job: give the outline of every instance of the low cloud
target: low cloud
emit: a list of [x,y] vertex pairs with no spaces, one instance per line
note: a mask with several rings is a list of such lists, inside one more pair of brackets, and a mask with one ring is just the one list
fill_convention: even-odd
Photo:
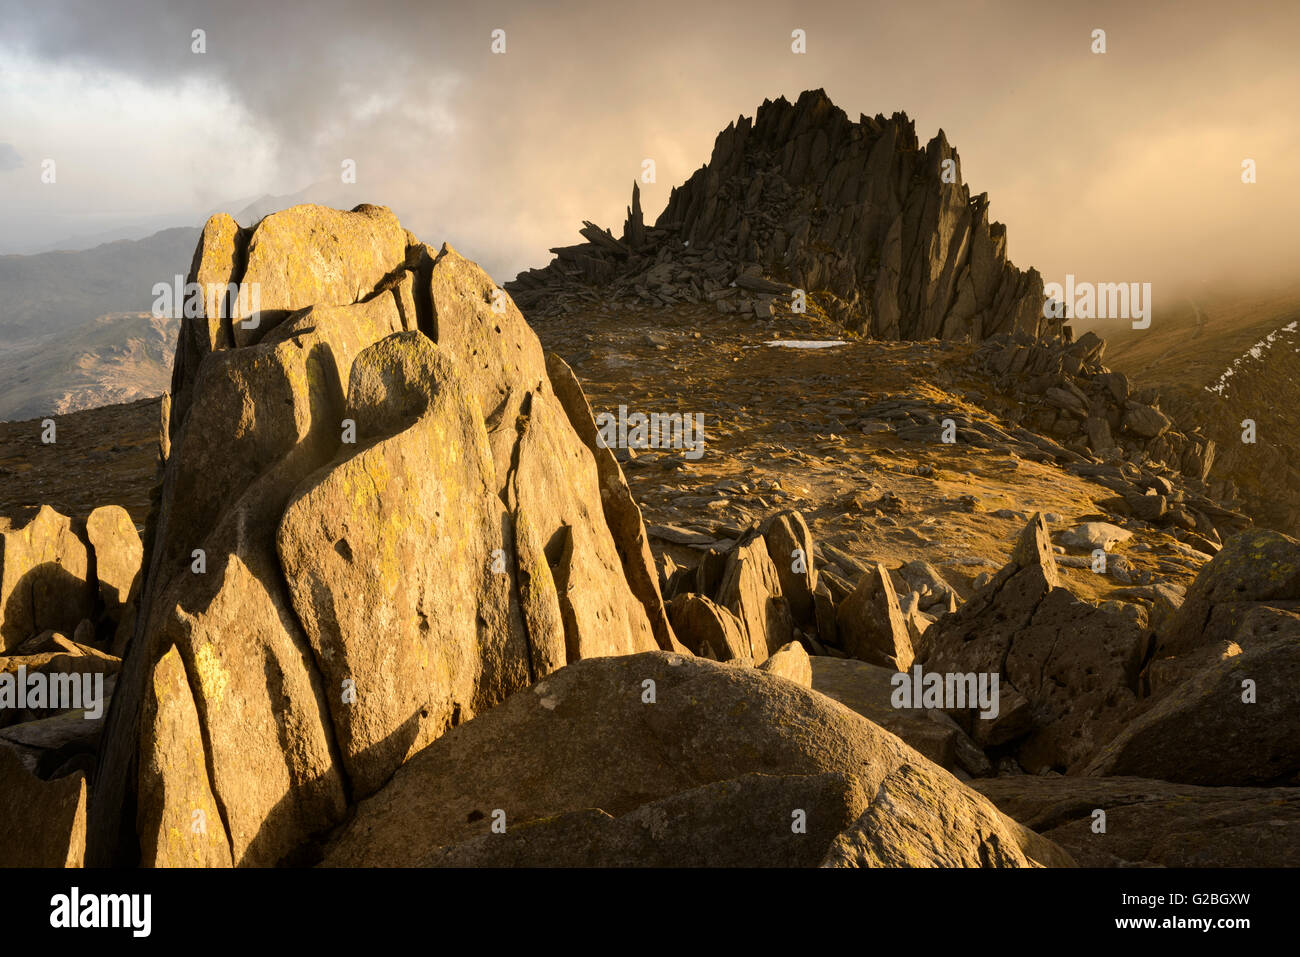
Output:
[[17,151],[10,143],[4,142],[0,142],[0,172],[5,172],[18,169],[23,166],[23,162],[22,158]]
[[[670,189],[707,161],[716,132],[769,99],[821,86],[849,116],[907,111],[924,141],[942,128],[961,154],[963,174],[974,191],[990,193],[992,215],[1007,224],[1011,259],[1053,278],[1069,273],[1105,281],[1200,282],[1218,277],[1273,276],[1290,270],[1299,253],[1300,198],[1284,175],[1300,146],[1292,103],[1300,68],[1288,45],[1300,29],[1300,9],[1245,2],[1229,14],[1208,0],[1188,0],[1172,18],[1167,9],[1103,2],[1085,11],[1013,1],[983,4],[973,18],[968,4],[793,3],[755,0],[743,5],[482,2],[474,5],[388,0],[265,3],[261,0],[139,2],[124,11],[101,2],[57,0],[5,12],[11,0],[0,0],[4,41],[38,70],[75,70],[90,85],[121,84],[190,92],[150,121],[157,139],[108,146],[130,151],[131,173],[104,174],[104,137],[86,134],[80,155],[64,147],[60,190],[85,189],[72,208],[107,202],[157,213],[161,196],[199,212],[265,194],[285,195],[338,175],[343,160],[356,162],[355,201],[388,204],[428,243],[448,240],[502,278],[549,261],[548,247],[576,242],[582,218],[618,228],[643,158],[656,159],[658,182],[642,189],[648,217],[662,210]],[[25,154],[47,156],[49,135],[76,129],[85,106],[65,97],[41,109],[39,74],[25,85],[31,139],[6,131]],[[185,138],[205,98],[220,99],[227,123]],[[61,193],[34,190],[19,204],[33,214]],[[1241,160],[1259,164],[1258,184],[1240,183]],[[1091,53],[1091,31],[1107,29],[1108,53]],[[791,53],[794,28],[806,31],[807,54]],[[493,55],[491,35],[504,29],[507,52]],[[206,53],[193,53],[192,32],[204,29]]]

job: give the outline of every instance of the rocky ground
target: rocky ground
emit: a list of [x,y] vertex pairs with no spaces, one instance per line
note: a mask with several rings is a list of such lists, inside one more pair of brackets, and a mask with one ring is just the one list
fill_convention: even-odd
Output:
[[[675,635],[697,654],[759,665],[843,705],[869,723],[844,735],[889,767],[867,728],[889,731],[925,757],[873,785],[916,805],[911,821],[990,814],[931,780],[938,768],[970,783],[1011,817],[989,827],[1032,827],[1056,843],[1035,846],[1027,836],[1002,864],[1074,862],[1096,866],[1295,864],[1300,810],[1293,763],[1198,769],[1182,724],[1197,719],[1197,700],[1173,694],[1190,677],[1206,682],[1217,656],[1178,616],[1187,596],[1200,603],[1251,555],[1227,555],[1219,572],[1207,569],[1219,537],[1203,553],[1180,540],[1182,529],[1132,516],[1092,462],[1016,425],[1017,397],[1001,393],[969,343],[863,340],[823,318],[790,315],[764,321],[683,307],[597,311],[537,323],[542,344],[573,365],[595,413],[618,410],[704,414],[703,454],[692,461],[679,449],[614,450],[639,504]],[[830,775],[817,805],[836,823],[811,858],[800,846],[754,841],[760,808],[796,784],[780,776],[754,793],[721,785],[753,770],[739,764],[629,801],[622,776],[593,798],[603,737],[552,761],[583,768],[581,793],[541,801],[509,782],[460,784],[434,769],[487,745],[451,732],[435,742],[337,834],[290,857],[336,864],[511,865],[537,862],[674,864],[695,861],[695,833],[644,841],[640,822],[683,813],[716,815],[731,856],[705,855],[698,863],[834,861],[881,865],[982,863],[942,837],[952,825],[925,824],[936,845],[915,860],[882,837],[890,829],[854,780],[834,778],[841,760],[824,754],[808,766]],[[76,516],[114,499],[130,504],[132,523],[143,526],[156,473],[160,410],[154,401],[61,416],[58,446],[40,445],[38,421],[5,424],[15,468],[5,482],[11,528],[32,517],[19,506],[46,499]],[[57,712],[35,712],[0,732],[0,757],[24,783],[10,797],[59,807],[53,842],[27,846],[27,859],[77,861],[101,726]],[[126,609],[91,596],[70,604],[35,637],[12,647],[4,661],[64,673],[107,672],[111,695],[128,637],[117,626]],[[800,613],[797,583],[775,586],[785,624],[753,619],[749,586],[703,585],[698,570],[716,559],[729,569],[751,546],[757,526],[771,544],[773,519],[797,511],[792,541],[805,535],[821,594]],[[1002,666],[1004,714],[988,731],[967,714],[900,710],[890,704],[892,673],[913,663],[950,672],[988,668],[989,641]],[[572,807],[525,845],[495,843],[452,821],[410,844],[411,819],[431,787],[484,810],[506,803],[525,816]],[[1271,592],[1254,589],[1249,607],[1289,622],[1295,546],[1256,536],[1253,547],[1282,549],[1246,577],[1283,580]],[[465,727],[502,740],[544,734],[529,753],[542,753],[551,734],[497,708]],[[1283,682],[1290,660],[1233,632],[1236,610],[1214,632],[1264,657]],[[717,616],[737,615],[732,650],[697,615],[716,597]],[[86,523],[73,520],[59,536],[85,541],[83,566],[114,567],[108,551],[96,562]],[[581,708],[608,719],[600,682],[573,696]],[[855,637],[844,610],[864,603],[866,620],[893,624]],[[98,467],[92,495],[66,464],[83,456]],[[887,579],[894,599],[862,597],[868,582]],[[779,721],[804,720],[819,707],[811,699]],[[1108,836],[1092,827],[1098,807],[1113,817]],[[954,444],[941,440],[945,417],[959,422]],[[1097,543],[1107,548],[1107,571],[1092,570]],[[772,343],[841,341],[829,348],[793,348]],[[809,756],[808,745],[783,737],[777,746]],[[689,681],[696,691],[720,679],[704,671]],[[1024,536],[1044,517],[1036,553]],[[574,835],[602,833],[599,853]],[[710,690],[712,709],[738,691]],[[535,775],[549,775],[557,764],[542,756]],[[1081,634],[1090,644],[1070,650],[1061,642]],[[679,732],[664,730],[658,746],[673,746]],[[1132,467],[1127,480],[1140,487],[1144,470]],[[568,773],[547,788],[574,788]],[[1116,737],[1116,755],[1098,751]]]
[[23,508],[46,504],[67,515],[83,516],[99,505],[121,505],[142,530],[148,513],[150,492],[158,464],[161,399],[144,399],[129,404],[108,406],[57,416],[54,442],[44,442],[43,418],[0,423],[0,515],[11,516]]
[[[621,240],[587,223],[584,244],[509,285],[523,308],[454,248],[421,243],[384,207],[295,206],[245,227],[223,214],[206,223],[187,279],[201,285],[258,284],[260,312],[223,314],[206,301],[182,323],[166,398],[58,416],[52,444],[37,419],[0,426],[0,864],[191,866],[763,865],[1024,867],[1300,864],[1300,642],[1300,541],[1252,523],[1229,485],[1215,478],[1216,438],[1150,386],[1105,364],[1106,342],[1044,320],[1040,278],[1005,261],[1005,234],[965,185],[942,134],[922,150],[905,116],[850,121],[817,90],[733,124],[653,228],[632,207]],[[16,680],[63,689],[103,678],[102,701],[16,699]],[[658,413],[702,426],[647,448],[634,417]]]
[[[972,366],[972,345],[945,341],[885,342],[854,336],[829,320],[786,315],[768,322],[719,314],[704,307],[580,311],[561,320],[537,320],[540,338],[574,366],[596,411],[688,412],[704,414],[706,450],[693,462],[677,449],[626,454],[623,468],[645,515],[655,547],[686,564],[710,547],[727,547],[749,523],[781,508],[801,511],[822,550],[817,558],[847,579],[872,560],[895,566],[918,559],[938,567],[964,598],[979,577],[1000,569],[1028,516],[1041,510],[1058,533],[1088,522],[1116,523],[1127,535],[1111,549],[1107,574],[1093,573],[1090,549],[1060,547],[1064,580],[1080,596],[1145,603],[1156,583],[1183,590],[1210,555],[1179,540],[1174,530],[1110,511],[1117,492],[1076,463],[1057,461],[1042,445],[1044,436],[1018,437],[1007,415],[1019,409],[1014,398],[997,393],[989,376]],[[826,349],[789,348],[768,343],[841,340],[846,344]],[[956,443],[942,442],[943,417],[959,423]]]
[[[817,557],[847,578],[869,560],[895,565],[919,559],[935,565],[964,597],[979,577],[1002,567],[1017,532],[1034,511],[1043,511],[1058,532],[1092,520],[1131,526],[1135,533],[1111,548],[1107,574],[1093,573],[1090,550],[1062,546],[1062,575],[1082,597],[1143,602],[1141,587],[1163,582],[1184,589],[1209,555],[1181,542],[1172,529],[1106,510],[1115,490],[1057,462],[1039,446],[1012,436],[1016,426],[997,413],[1016,412],[1015,398],[998,394],[988,376],[972,366],[974,346],[946,341],[884,342],[849,334],[829,319],[785,315],[771,322],[727,316],[701,306],[588,311],[535,324],[544,346],[563,356],[578,374],[595,411],[703,413],[705,453],[693,462],[679,448],[623,454],[624,471],[651,529],[653,547],[685,564],[705,550],[735,540],[747,524],[783,507],[801,511],[823,551]],[[121,504],[143,530],[157,461],[160,399],[59,416],[56,444],[41,443],[41,420],[0,424],[1,509],[48,504],[68,515],[84,515],[100,504]],[[963,431],[980,424],[1003,431],[1008,439],[991,447],[942,442],[943,417],[954,417]],[[787,348],[769,343],[844,341],[831,349]]]

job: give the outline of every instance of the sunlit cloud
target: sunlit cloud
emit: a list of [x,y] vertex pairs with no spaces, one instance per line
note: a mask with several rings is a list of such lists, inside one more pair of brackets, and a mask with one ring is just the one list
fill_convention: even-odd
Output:
[[[95,3],[54,3],[7,14],[0,78],[6,140],[26,165],[0,177],[0,200],[22,212],[0,228],[0,248],[71,216],[92,220],[166,211],[200,216],[212,207],[329,183],[331,202],[389,204],[422,239],[452,242],[501,277],[548,261],[547,247],[575,242],[582,218],[619,227],[643,158],[656,160],[658,182],[643,186],[642,203],[653,220],[673,187],[708,160],[715,133],[768,98],[821,86],[851,116],[908,111],[923,142],[942,128],[960,152],[965,182],[990,196],[992,215],[1007,224],[1011,258],[1046,274],[1175,285],[1224,277],[1265,279],[1292,271],[1299,249],[1300,194],[1287,188],[1285,169],[1300,147],[1291,104],[1300,68],[1287,46],[1300,24],[1300,10],[1245,4],[1228,16],[1210,2],[1147,8],[1115,3],[1077,11],[1024,3],[926,5],[750,3],[741,17],[725,5],[666,3],[653,6],[397,3],[284,5],[275,12],[252,0],[231,0],[218,18],[197,0],[178,0],[122,14]],[[40,188],[39,160],[59,156],[59,189]],[[1100,57],[1089,52],[1089,31],[1101,23],[1108,31],[1109,51]],[[1238,175],[1243,157],[1258,160],[1259,182],[1244,186]],[[807,32],[808,54],[792,55],[788,40],[795,25]],[[344,189],[338,172],[345,159],[356,164],[357,182]],[[190,32],[207,28],[207,52],[191,53]],[[507,31],[507,53],[491,54],[490,32]]]

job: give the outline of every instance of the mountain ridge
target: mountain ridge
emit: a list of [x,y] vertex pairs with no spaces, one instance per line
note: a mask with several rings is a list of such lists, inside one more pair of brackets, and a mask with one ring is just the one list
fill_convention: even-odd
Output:
[[974,338],[1019,331],[1040,337],[1060,333],[1061,323],[1043,316],[1043,282],[1036,269],[1021,271],[1007,260],[1005,227],[988,219],[988,194],[973,194],[961,180],[960,159],[941,129],[922,150],[912,121],[903,113],[861,117],[855,124],[820,90],[808,90],[793,105],[783,97],[764,101],[753,118],[742,116],[717,135],[710,160],[673,191],[654,226],[646,227],[636,183],[621,239],[587,221],[580,231],[586,244],[551,249],[557,256],[546,268],[525,271],[505,287],[527,312],[540,318],[564,311],[568,302],[714,303],[721,312],[751,311],[762,318],[785,308],[798,291],[845,326],[882,339]]

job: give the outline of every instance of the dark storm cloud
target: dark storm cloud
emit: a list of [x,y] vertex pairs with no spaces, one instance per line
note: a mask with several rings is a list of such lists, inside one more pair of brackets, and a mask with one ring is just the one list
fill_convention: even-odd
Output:
[[[1242,4],[1099,4],[1085,10],[1037,3],[822,4],[757,2],[726,4],[270,2],[46,3],[5,11],[3,41],[44,63],[77,68],[89,76],[130,76],[153,86],[199,81],[220,86],[248,111],[250,129],[218,129],[202,144],[166,144],[156,161],[183,163],[186,149],[227,150],[236,169],[242,143],[255,136],[274,148],[281,183],[337,182],[342,159],[357,161],[355,199],[389,204],[428,242],[448,239],[500,275],[547,261],[546,246],[571,243],[582,217],[618,226],[643,157],[657,160],[659,183],[643,189],[647,213],[657,215],[671,187],[707,160],[716,131],[769,98],[821,86],[849,115],[906,110],[925,139],[942,127],[963,156],[963,173],[976,191],[990,191],[994,215],[1008,223],[1013,258],[1053,276],[1068,270],[1100,279],[1134,279],[1287,269],[1298,251],[1291,223],[1300,212],[1281,171],[1298,144],[1290,98],[1300,85],[1289,45],[1298,25],[1295,8]],[[1260,160],[1260,183],[1246,194],[1236,172],[1247,155]],[[1101,57],[1088,53],[1090,30],[1105,27],[1110,51]],[[790,30],[807,30],[808,54],[790,53]],[[507,54],[491,55],[490,32],[506,30]],[[206,30],[206,54],[190,52],[194,29]]]

